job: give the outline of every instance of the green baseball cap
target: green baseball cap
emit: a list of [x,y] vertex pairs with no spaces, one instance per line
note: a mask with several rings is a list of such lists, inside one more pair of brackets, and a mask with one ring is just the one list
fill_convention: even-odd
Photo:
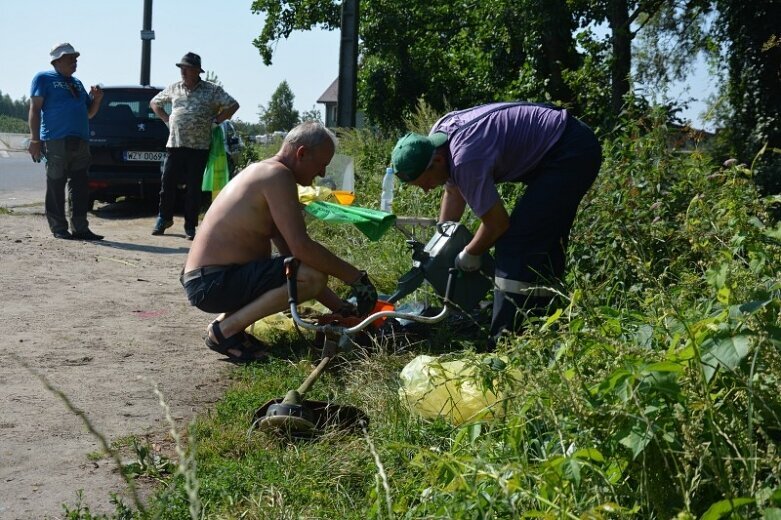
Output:
[[447,133],[437,132],[427,136],[411,132],[399,139],[391,155],[391,165],[395,173],[402,182],[411,182],[417,179],[429,166],[435,150],[447,141]]

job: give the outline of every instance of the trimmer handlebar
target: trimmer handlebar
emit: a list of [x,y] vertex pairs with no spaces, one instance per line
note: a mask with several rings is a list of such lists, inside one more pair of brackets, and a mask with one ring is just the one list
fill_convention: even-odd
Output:
[[305,329],[317,332],[338,334],[340,338],[340,347],[347,342],[348,337],[363,330],[376,320],[391,317],[427,324],[433,324],[443,320],[450,313],[452,305],[449,298],[452,286],[452,282],[458,271],[454,267],[449,270],[446,293],[444,300],[445,304],[442,310],[435,316],[423,316],[390,310],[376,312],[367,316],[360,322],[352,327],[330,324],[317,324],[303,320],[297,312],[297,290],[296,277],[299,261],[293,257],[289,257],[284,260],[285,271],[289,296],[288,301],[292,318],[297,325]]
[[287,257],[284,261],[284,265],[285,275],[287,279],[288,295],[289,293],[288,303],[292,306],[294,306],[297,300],[297,289],[296,278],[299,262],[295,257]]

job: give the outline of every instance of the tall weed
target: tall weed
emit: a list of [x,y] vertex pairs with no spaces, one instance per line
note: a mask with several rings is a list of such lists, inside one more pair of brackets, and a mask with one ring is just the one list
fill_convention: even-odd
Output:
[[[561,307],[532,322],[523,335],[500,345],[496,362],[480,364],[481,379],[503,391],[504,418],[453,426],[443,420],[425,421],[412,416],[398,399],[399,369],[421,350],[437,348],[469,361],[473,354],[457,336],[446,344],[410,343],[399,349],[380,343],[360,355],[352,354],[315,386],[313,397],[349,403],[368,411],[371,421],[368,437],[327,436],[319,442],[289,445],[259,433],[245,434],[256,407],[296,386],[312,366],[306,356],[245,368],[237,373],[237,382],[211,416],[203,417],[193,431],[201,515],[212,518],[643,518],[778,518],[781,513],[781,425],[781,229],[766,213],[770,200],[760,197],[748,168],[718,166],[697,149],[687,154],[670,149],[663,119],[652,115],[626,123],[604,147],[604,167],[582,206],[572,235],[566,297]],[[373,244],[348,227],[326,227],[313,222],[313,234],[358,265],[367,266],[385,291],[410,264],[400,234],[394,232]],[[370,208],[379,197],[379,183],[394,139],[360,131],[342,135],[342,147],[355,157],[358,188]],[[152,511],[161,518],[180,518],[190,512],[183,478],[174,477]],[[435,217],[439,194],[397,189],[398,214]],[[502,195],[514,198],[516,188],[505,188]]]

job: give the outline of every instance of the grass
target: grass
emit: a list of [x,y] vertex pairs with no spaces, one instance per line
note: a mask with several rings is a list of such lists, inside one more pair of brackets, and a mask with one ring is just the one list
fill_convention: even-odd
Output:
[[[313,355],[297,337],[275,337],[279,359],[233,371],[233,385],[214,409],[190,425],[179,467],[138,517],[163,518],[333,519],[398,518],[631,518],[654,519],[781,518],[781,426],[781,227],[768,216],[767,206],[775,201],[759,197],[746,167],[717,167],[702,153],[679,155],[667,149],[664,123],[650,118],[626,123],[624,135],[604,143],[605,163],[599,178],[582,205],[573,235],[566,295],[549,315],[530,319],[525,334],[501,343],[494,358],[475,355],[473,341],[449,323],[427,328],[422,338],[379,339],[345,355],[313,388],[311,397],[360,407],[372,418],[368,431],[352,436],[332,432],[315,442],[289,442],[249,429],[257,407],[299,385],[312,368]],[[400,370],[419,353],[438,355],[443,360],[462,359],[476,367],[478,383],[501,392],[501,417],[454,424],[444,419],[424,419],[411,412],[399,398]],[[372,244],[351,228],[312,223],[310,231],[340,255],[371,272],[381,292],[391,292],[396,279],[410,267],[402,236],[395,232]],[[343,147],[356,158],[357,189],[371,208],[379,201],[379,184],[392,141],[359,132],[341,137]],[[394,201],[401,215],[435,215],[438,197],[400,188]],[[128,514],[118,506],[117,518]]]
[[113,440],[111,444],[112,449],[119,449],[129,447],[139,442],[138,436],[133,434],[129,434],[118,438]]

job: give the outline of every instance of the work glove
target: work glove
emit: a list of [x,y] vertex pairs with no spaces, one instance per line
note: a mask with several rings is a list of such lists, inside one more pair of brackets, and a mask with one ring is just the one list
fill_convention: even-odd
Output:
[[333,313],[345,317],[358,316],[358,310],[356,305],[350,302],[343,301],[339,309]]
[[361,276],[354,282],[350,284],[352,291],[352,295],[356,298],[358,314],[362,316],[366,315],[371,312],[374,308],[378,298],[378,294],[376,289],[369,279],[368,275],[365,271],[361,271]]
[[457,256],[455,260],[455,267],[461,271],[468,272],[476,271],[480,268],[481,264],[481,255],[473,255],[468,253],[463,249]]

